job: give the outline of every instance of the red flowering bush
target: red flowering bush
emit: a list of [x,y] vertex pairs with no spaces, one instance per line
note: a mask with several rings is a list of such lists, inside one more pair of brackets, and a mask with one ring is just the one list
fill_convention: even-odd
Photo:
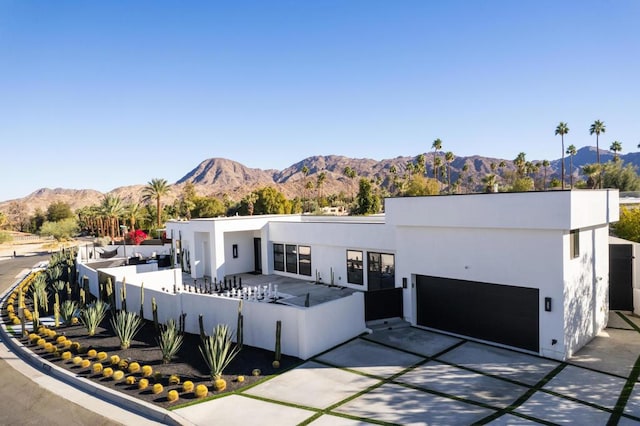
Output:
[[138,230],[131,231],[126,234],[126,242],[129,244],[140,245],[142,242],[148,238],[147,234],[143,231],[139,229],[136,229]]

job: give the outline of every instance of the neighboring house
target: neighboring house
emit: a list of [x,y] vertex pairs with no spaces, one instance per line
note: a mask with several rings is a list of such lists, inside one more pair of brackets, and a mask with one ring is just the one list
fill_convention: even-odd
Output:
[[562,360],[571,356],[605,327],[608,319],[609,257],[608,245],[609,223],[619,220],[618,190],[573,191],[479,194],[385,199],[385,215],[358,217],[337,217],[289,215],[218,218],[168,222],[166,228],[176,254],[176,262],[195,279],[207,276],[217,280],[239,273],[276,274],[364,291],[365,314],[367,320],[399,316],[414,325],[519,349]]

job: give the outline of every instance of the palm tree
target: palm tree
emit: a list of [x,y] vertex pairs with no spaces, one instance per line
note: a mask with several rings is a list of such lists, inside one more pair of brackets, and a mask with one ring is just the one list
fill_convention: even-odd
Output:
[[543,187],[543,191],[547,189],[546,183],[547,177],[547,170],[550,165],[550,164],[549,160],[543,160],[542,163],[542,165],[544,169]]
[[583,166],[583,173],[587,178],[587,183],[590,184],[592,189],[596,189],[597,183],[596,176],[600,175],[600,170],[601,166],[597,164],[587,164]]
[[561,135],[562,145],[562,154],[561,173],[561,177],[562,189],[564,189],[565,179],[565,173],[564,156],[565,152],[564,143],[564,135],[568,133],[569,129],[567,123],[561,121],[555,129],[555,135]]
[[436,163],[437,151],[438,151],[442,149],[442,143],[441,139],[437,138],[432,144],[432,147],[434,150],[433,164],[434,170],[433,169],[434,178],[437,179],[437,170],[438,166]]
[[351,183],[350,185],[351,187],[351,200],[352,202],[355,198],[355,194],[353,186],[354,179],[357,175],[357,172],[349,166],[346,166],[343,172],[343,173],[346,177],[350,179]]
[[124,213],[124,208],[120,197],[114,195],[106,194],[103,199],[102,203],[100,207],[102,215],[105,217],[108,229],[109,234],[113,239],[116,234],[117,236],[117,231],[119,224],[119,217]]
[[425,156],[424,154],[419,154],[416,158],[416,172],[420,174],[420,175],[424,175],[426,171]]
[[516,167],[518,176],[520,177],[524,177],[526,173],[526,155],[524,152],[520,152],[513,162]]
[[161,198],[165,196],[169,193],[169,188],[168,183],[166,179],[154,178],[147,185],[143,190],[143,201],[149,201],[155,198],[156,204],[156,210],[157,228],[160,229],[161,227]]
[[320,200],[322,196],[322,194],[321,190],[325,180],[326,180],[326,172],[322,171],[324,172],[319,173],[317,177],[317,181],[316,185],[318,198],[318,206],[320,206]]
[[445,153],[445,161],[447,165],[447,177],[448,189],[451,194],[451,164],[454,160],[455,157],[454,154],[450,151]]
[[566,154],[570,156],[570,171],[569,169],[570,177],[570,188],[573,188],[573,167],[572,162],[573,156],[577,153],[576,148],[574,145],[570,145],[567,149]]
[[495,186],[497,182],[497,178],[495,174],[491,173],[492,174],[487,174],[482,178],[482,182],[485,186],[485,192],[493,192]]
[[614,152],[614,161],[618,161],[619,159],[618,152],[621,152],[622,150],[622,146],[621,142],[617,141],[613,141],[610,147],[610,150]]
[[[589,131],[591,135],[596,134],[596,148],[597,162],[600,172],[602,171],[600,165],[601,165],[600,161],[599,148],[599,134],[607,132],[606,131],[605,123],[599,120],[596,120],[590,127]],[[602,183],[601,175],[599,185],[600,187]]]

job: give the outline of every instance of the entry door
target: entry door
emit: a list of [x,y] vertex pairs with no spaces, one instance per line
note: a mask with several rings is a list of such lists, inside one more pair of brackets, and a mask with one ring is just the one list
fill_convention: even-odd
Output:
[[261,274],[262,272],[262,265],[261,244],[261,238],[254,238],[254,269],[255,273],[257,273]]
[[609,290],[609,306],[611,310],[633,311],[633,248],[631,244],[613,244],[609,246],[610,261],[609,274],[610,283]]
[[485,283],[479,282],[417,275],[416,282],[417,324],[423,326],[537,352],[539,351],[539,289]]

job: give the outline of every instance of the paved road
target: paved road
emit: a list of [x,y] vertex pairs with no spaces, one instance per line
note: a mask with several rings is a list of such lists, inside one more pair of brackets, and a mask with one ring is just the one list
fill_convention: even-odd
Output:
[[[6,360],[0,358],[0,425],[67,425],[71,424],[92,425],[115,425],[119,424],[97,414],[44,389],[27,377],[10,366],[7,362],[13,354],[9,353]],[[0,294],[16,280],[16,275],[20,273],[23,269],[31,267],[41,260],[47,260],[49,256],[32,256],[6,260],[0,260]]]

